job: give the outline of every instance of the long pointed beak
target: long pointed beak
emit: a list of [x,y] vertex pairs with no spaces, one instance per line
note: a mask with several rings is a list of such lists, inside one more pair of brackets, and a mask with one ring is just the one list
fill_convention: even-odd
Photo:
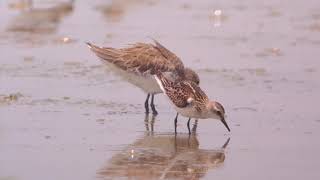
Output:
[[225,120],[225,119],[221,114],[220,118],[221,116],[221,121],[225,126],[228,130],[230,133],[230,129],[228,125]]

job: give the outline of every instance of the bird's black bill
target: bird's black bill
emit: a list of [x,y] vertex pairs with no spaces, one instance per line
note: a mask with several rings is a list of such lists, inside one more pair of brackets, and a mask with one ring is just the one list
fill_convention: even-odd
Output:
[[228,125],[225,120],[225,119],[221,114],[220,118],[221,116],[221,121],[225,126],[228,130],[230,133],[230,129]]

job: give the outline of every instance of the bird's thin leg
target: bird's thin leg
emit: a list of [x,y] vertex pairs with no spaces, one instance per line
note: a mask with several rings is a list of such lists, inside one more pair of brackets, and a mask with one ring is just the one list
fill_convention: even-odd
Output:
[[189,118],[187,125],[189,133],[189,136],[191,134],[190,127],[190,122],[191,118]]
[[154,101],[154,94],[152,94],[151,97],[151,108],[152,110],[154,115],[157,115],[158,113],[155,108]]
[[148,94],[146,99],[145,102],[145,108],[146,112],[144,113],[148,114],[149,112],[149,100],[150,94]]
[[175,134],[177,134],[177,119],[179,114],[177,112],[175,119],[174,120]]

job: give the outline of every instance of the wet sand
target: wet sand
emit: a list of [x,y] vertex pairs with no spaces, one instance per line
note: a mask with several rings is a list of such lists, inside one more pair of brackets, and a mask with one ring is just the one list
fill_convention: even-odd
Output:
[[[78,1],[67,3],[59,1],[35,2],[30,11],[27,3],[17,0],[0,2],[0,148],[0,180],[49,179],[255,179],[319,179],[320,152],[320,117],[318,107],[320,96],[319,66],[320,46],[320,1],[272,1],[264,2],[248,0],[239,2],[225,1],[203,1],[199,2],[142,0],[124,1]],[[229,134],[220,122],[213,120],[199,120],[195,136],[187,136],[186,118],[179,117],[178,134],[175,138],[173,122],[175,112],[163,95],[157,95],[155,99],[159,115],[155,117],[145,117],[143,105],[146,96],[141,90],[123,81],[111,72],[89,51],[84,42],[88,41],[107,46],[120,47],[133,42],[151,42],[148,37],[153,37],[177,54],[187,66],[191,67],[200,75],[202,87],[210,97],[223,103],[227,112],[227,121],[231,129]]]

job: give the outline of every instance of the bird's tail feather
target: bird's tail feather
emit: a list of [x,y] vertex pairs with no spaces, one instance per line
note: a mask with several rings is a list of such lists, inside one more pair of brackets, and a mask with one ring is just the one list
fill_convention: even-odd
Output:
[[86,43],[91,50],[100,58],[103,60],[105,60],[111,62],[115,61],[119,56],[119,52],[118,52],[119,50],[112,48],[99,47],[91,43],[87,42]]

